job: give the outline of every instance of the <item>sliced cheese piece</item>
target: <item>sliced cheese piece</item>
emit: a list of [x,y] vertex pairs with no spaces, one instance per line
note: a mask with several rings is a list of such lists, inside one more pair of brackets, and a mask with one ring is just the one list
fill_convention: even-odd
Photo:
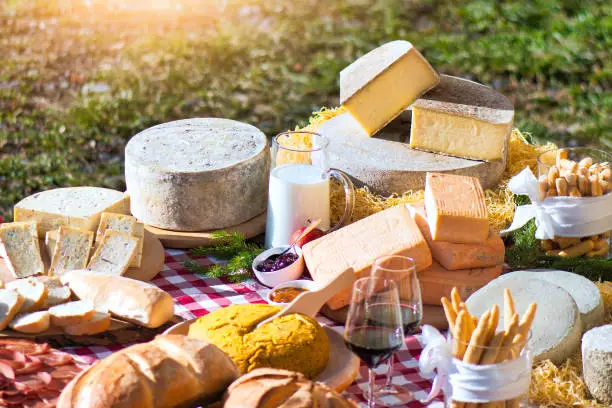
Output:
[[522,317],[532,302],[537,303],[537,309],[531,329],[530,347],[534,355],[534,362],[549,359],[556,364],[560,364],[568,358],[580,347],[581,329],[580,313],[572,296],[564,289],[550,282],[539,279],[518,277],[504,279],[502,276],[475,292],[467,299],[466,304],[473,315],[480,316],[496,303],[500,308],[500,317],[504,315],[504,289],[508,288],[511,292],[515,305],[516,312]]
[[51,323],[54,325],[59,327],[75,325],[87,322],[93,319],[94,315],[94,304],[85,300],[79,300],[65,303],[54,306],[48,310],[51,317]]
[[374,134],[399,115],[421,95],[438,84],[439,76],[429,63],[409,41],[397,40],[385,44],[367,53],[342,70],[340,74],[340,102],[359,123],[370,136]]
[[195,118],[164,123],[145,130],[134,136],[128,143],[125,150],[125,174],[127,189],[131,197],[131,213],[145,224],[176,231],[199,231],[219,229],[241,224],[263,213],[266,209],[270,160],[269,144],[266,135],[254,126],[232,120],[217,118]]
[[[140,267],[141,263],[144,238],[144,224],[137,221],[136,217],[121,214],[103,213],[98,228],[96,235],[96,241],[101,240],[106,230],[113,230],[128,233],[137,238],[138,243],[137,247],[137,251],[130,265],[132,267]],[[83,269],[81,268],[73,268],[76,269]]]
[[18,332],[32,334],[40,333],[46,330],[50,327],[50,316],[48,311],[39,311],[18,315],[9,325],[10,328]]
[[507,155],[507,147],[513,124],[514,110],[512,104],[506,97],[486,86],[467,80],[450,76],[442,75],[438,86],[416,100],[412,106],[412,120],[410,146],[419,149],[472,159],[492,161],[505,159]]
[[583,332],[593,327],[601,325],[604,321],[605,315],[605,308],[601,293],[596,285],[590,280],[580,275],[566,271],[554,270],[529,270],[527,271],[516,271],[503,275],[502,279],[527,279],[536,278],[550,282],[566,290],[573,298],[577,305],[580,312]]
[[21,294],[24,298],[24,302],[20,312],[28,312],[38,310],[45,306],[48,294],[46,286],[36,278],[30,277],[15,280],[6,284],[6,288],[15,290]]
[[585,333],[582,339],[582,356],[584,381],[592,396],[596,398],[600,403],[612,406],[612,324],[609,324],[594,328]]
[[44,273],[45,269],[40,252],[39,243],[36,232],[38,227],[36,222],[15,222],[0,224],[0,254],[5,260],[10,271],[15,278],[20,278]]
[[440,79],[437,73],[416,48],[407,41],[397,40],[385,44],[365,54],[340,72],[340,102],[359,123],[370,136],[374,134],[400,114],[422,94],[437,85]]
[[52,259],[56,244],[58,239],[59,234],[59,230],[60,229],[56,230],[47,231],[45,235],[45,245],[48,257],[48,259]]
[[57,241],[55,245],[49,272],[50,275],[60,276],[68,271],[76,269],[84,269],[87,265],[94,237],[94,233],[90,231],[81,230],[65,227],[60,227]]
[[47,291],[47,298],[45,303],[44,308],[48,308],[54,306],[58,304],[67,302],[70,299],[71,295],[70,289],[62,284],[59,277],[53,276],[41,276],[35,278],[39,281],[46,287]]
[[502,264],[495,266],[484,268],[478,268],[454,270],[448,270],[434,260],[431,267],[418,273],[419,281],[421,285],[421,289],[422,303],[429,305],[441,305],[441,298],[444,297],[450,298],[450,294],[453,287],[457,287],[461,298],[465,299],[477,290],[481,288],[500,275],[502,271]]
[[489,231],[489,235],[483,243],[471,244],[454,243],[441,241],[434,241],[432,238],[423,203],[416,203],[410,205],[411,214],[429,245],[433,257],[440,265],[449,270],[453,270],[490,267],[503,264],[505,253],[505,246],[501,237],[493,231]]
[[[415,260],[418,272],[430,266],[432,261],[431,254],[424,238],[404,205],[398,205],[375,214],[328,234],[303,246],[302,249],[307,266],[315,281],[323,284],[334,278],[339,274],[350,267],[354,268],[356,279],[369,275],[372,264],[375,259],[383,255],[402,255],[411,257]],[[347,288],[330,299],[328,306],[335,310],[350,303],[351,288]]]
[[71,335],[75,335],[79,336],[86,335],[92,335],[104,332],[108,330],[110,326],[111,320],[111,316],[108,312],[95,311],[93,318],[89,321],[73,325],[65,326],[63,328],[64,332]]
[[11,289],[0,289],[0,331],[4,330],[13,319],[22,307],[24,301],[24,297],[16,291]]
[[137,238],[133,237],[131,234],[112,230],[106,230],[103,237],[91,259],[87,267],[88,270],[100,272],[105,272],[117,275],[122,275],[125,273],[137,251],[138,243]]
[[483,243],[487,238],[489,234],[488,213],[483,190],[477,178],[456,175],[435,173],[428,173],[426,177],[426,183],[424,195],[424,200],[427,217],[433,241],[442,241],[456,243]]
[[15,221],[38,221],[38,236],[44,238],[47,231],[57,230],[61,226],[90,231],[96,231],[102,212],[109,212],[125,214],[130,214],[130,200],[127,194],[110,189],[94,187],[70,187],[44,191],[25,198],[15,205],[14,210]]

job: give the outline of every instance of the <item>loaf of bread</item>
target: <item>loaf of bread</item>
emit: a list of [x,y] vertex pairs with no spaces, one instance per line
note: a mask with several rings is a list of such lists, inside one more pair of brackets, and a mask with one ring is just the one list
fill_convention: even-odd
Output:
[[90,301],[97,310],[107,310],[113,315],[125,320],[150,328],[156,328],[162,325],[172,318],[174,313],[174,305],[171,295],[151,284],[119,276],[112,273],[98,272],[83,270],[74,270],[61,276],[62,282],[68,285],[73,293],[80,299]]
[[57,408],[126,408],[130,407],[149,408],[169,408],[183,406],[196,402],[209,403],[219,398],[230,383],[238,377],[239,371],[230,358],[214,345],[184,336],[172,335],[162,335],[148,343],[137,344],[115,353],[98,362],[70,382],[63,391],[57,404]]
[[285,370],[264,368],[260,368],[252,371],[233,382],[228,389],[224,399],[224,408],[271,408],[284,407],[301,408],[322,407],[345,408],[358,408],[357,404],[344,398],[339,394],[322,383],[312,382],[300,373]]

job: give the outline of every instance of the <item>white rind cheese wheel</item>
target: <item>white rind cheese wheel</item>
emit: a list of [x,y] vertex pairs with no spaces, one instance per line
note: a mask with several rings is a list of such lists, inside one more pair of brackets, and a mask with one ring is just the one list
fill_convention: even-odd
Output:
[[131,198],[131,212],[142,222],[160,228],[178,231],[198,231],[218,229],[240,224],[262,213],[266,209],[270,158],[267,137],[254,126],[231,120],[214,118],[203,118],[174,121],[149,128],[134,136],[127,144],[125,154],[125,170],[127,189]]
[[594,328],[585,333],[582,340],[582,349],[583,371],[584,380],[590,392],[600,403],[612,405],[612,324],[606,325]]
[[504,288],[510,289],[515,303],[516,312],[522,317],[532,302],[537,302],[537,310],[531,329],[530,347],[534,355],[534,361],[549,359],[559,365],[575,352],[580,346],[581,330],[580,314],[577,306],[573,298],[567,291],[556,285],[543,280],[516,276],[508,278],[496,279],[474,293],[467,299],[466,304],[473,315],[480,316],[496,303],[500,308],[500,316],[504,316]]
[[595,284],[588,279],[580,275],[566,271],[552,270],[527,270],[525,271],[515,271],[502,276],[501,279],[512,277],[535,278],[547,281],[555,284],[566,290],[574,299],[580,312],[583,332],[604,322],[605,313],[605,309],[601,293]]

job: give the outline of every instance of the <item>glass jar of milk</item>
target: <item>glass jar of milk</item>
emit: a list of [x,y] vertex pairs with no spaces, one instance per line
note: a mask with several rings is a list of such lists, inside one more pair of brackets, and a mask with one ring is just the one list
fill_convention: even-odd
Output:
[[[322,219],[319,227],[323,232],[339,228],[351,217],[354,205],[354,191],[353,184],[344,172],[328,168],[326,153],[329,140],[322,135],[312,132],[297,131],[280,133],[272,141],[272,163],[270,175],[265,244],[267,248],[290,244],[291,235],[298,229],[317,219]],[[334,177],[342,183],[346,196],[344,213],[339,223],[332,228],[330,224],[330,177]]]

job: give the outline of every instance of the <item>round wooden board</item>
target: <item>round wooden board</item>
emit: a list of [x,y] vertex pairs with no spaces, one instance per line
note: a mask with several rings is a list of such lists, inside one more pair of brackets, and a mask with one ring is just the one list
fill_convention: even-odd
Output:
[[[143,256],[140,268],[129,268],[123,276],[134,279],[144,281],[149,281],[155,277],[163,267],[165,258],[164,248],[159,240],[152,234],[145,230],[143,248]],[[4,259],[0,258],[0,278],[6,282],[14,280],[15,278],[8,268]],[[44,240],[41,240],[40,246],[41,250],[41,255],[45,264],[45,268],[48,269],[50,264],[45,247]]]
[[[188,249],[203,246],[211,246],[213,243],[213,235],[214,231],[186,232],[166,230],[145,224],[145,229],[161,241],[165,248]],[[251,219],[242,224],[221,229],[229,233],[238,232],[243,233],[246,238],[251,238],[256,236],[265,232],[266,216],[265,212]]]
[[[323,383],[339,392],[345,390],[354,380],[357,376],[360,364],[358,357],[348,350],[341,335],[336,331],[330,327],[324,326],[330,341],[330,358],[326,367],[322,373],[314,379]],[[189,326],[197,319],[181,322],[165,331],[164,334],[173,334],[188,335]]]

